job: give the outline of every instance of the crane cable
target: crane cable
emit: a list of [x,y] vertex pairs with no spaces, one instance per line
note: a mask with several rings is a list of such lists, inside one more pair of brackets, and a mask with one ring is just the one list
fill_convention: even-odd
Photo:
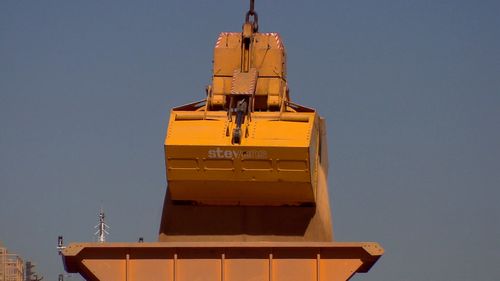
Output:
[[[250,0],[250,8],[245,17],[245,23],[249,23],[252,24],[253,30],[255,32],[259,31],[258,30],[258,16],[254,9],[254,0]],[[253,19],[253,21],[250,21],[250,17],[254,18]]]

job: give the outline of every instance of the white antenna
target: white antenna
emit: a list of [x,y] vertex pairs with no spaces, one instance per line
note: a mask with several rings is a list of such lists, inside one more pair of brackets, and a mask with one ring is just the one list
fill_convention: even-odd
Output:
[[101,210],[99,214],[99,224],[94,227],[98,229],[97,230],[94,234],[95,235],[97,235],[97,241],[101,243],[106,241],[106,235],[109,235],[109,232],[106,230],[110,228],[106,223],[105,225],[105,215],[103,210],[101,207]]

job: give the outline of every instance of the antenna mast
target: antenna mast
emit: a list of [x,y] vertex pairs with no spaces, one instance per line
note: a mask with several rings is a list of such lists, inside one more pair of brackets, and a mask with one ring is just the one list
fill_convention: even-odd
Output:
[[97,241],[101,243],[105,242],[106,240],[106,235],[109,235],[109,232],[106,230],[110,228],[109,227],[105,222],[105,215],[103,210],[101,207],[101,210],[98,216],[99,218],[99,223],[94,227],[98,230],[93,234],[97,236]]

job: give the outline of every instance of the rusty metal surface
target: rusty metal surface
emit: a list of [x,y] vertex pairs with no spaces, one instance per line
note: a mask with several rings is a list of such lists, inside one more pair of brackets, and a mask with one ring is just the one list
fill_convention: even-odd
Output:
[[172,243],[154,242],[152,243],[72,243],[62,253],[65,269],[69,272],[79,272],[86,280],[97,280],[116,281],[120,280],[147,281],[153,280],[182,281],[192,280],[209,281],[241,281],[264,280],[282,281],[335,280],[349,280],[355,273],[367,272],[383,253],[383,249],[375,242],[334,242],[330,243],[314,242],[299,243],[295,242],[179,242]]

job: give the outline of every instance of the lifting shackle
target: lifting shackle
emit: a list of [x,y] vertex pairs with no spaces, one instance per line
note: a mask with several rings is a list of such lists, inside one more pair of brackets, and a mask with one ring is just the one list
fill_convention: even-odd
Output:
[[[254,9],[254,0],[250,0],[250,8],[245,17],[245,23],[249,23],[251,24],[253,28],[253,32],[258,32],[258,16]],[[250,20],[251,16],[253,18],[252,21]]]

